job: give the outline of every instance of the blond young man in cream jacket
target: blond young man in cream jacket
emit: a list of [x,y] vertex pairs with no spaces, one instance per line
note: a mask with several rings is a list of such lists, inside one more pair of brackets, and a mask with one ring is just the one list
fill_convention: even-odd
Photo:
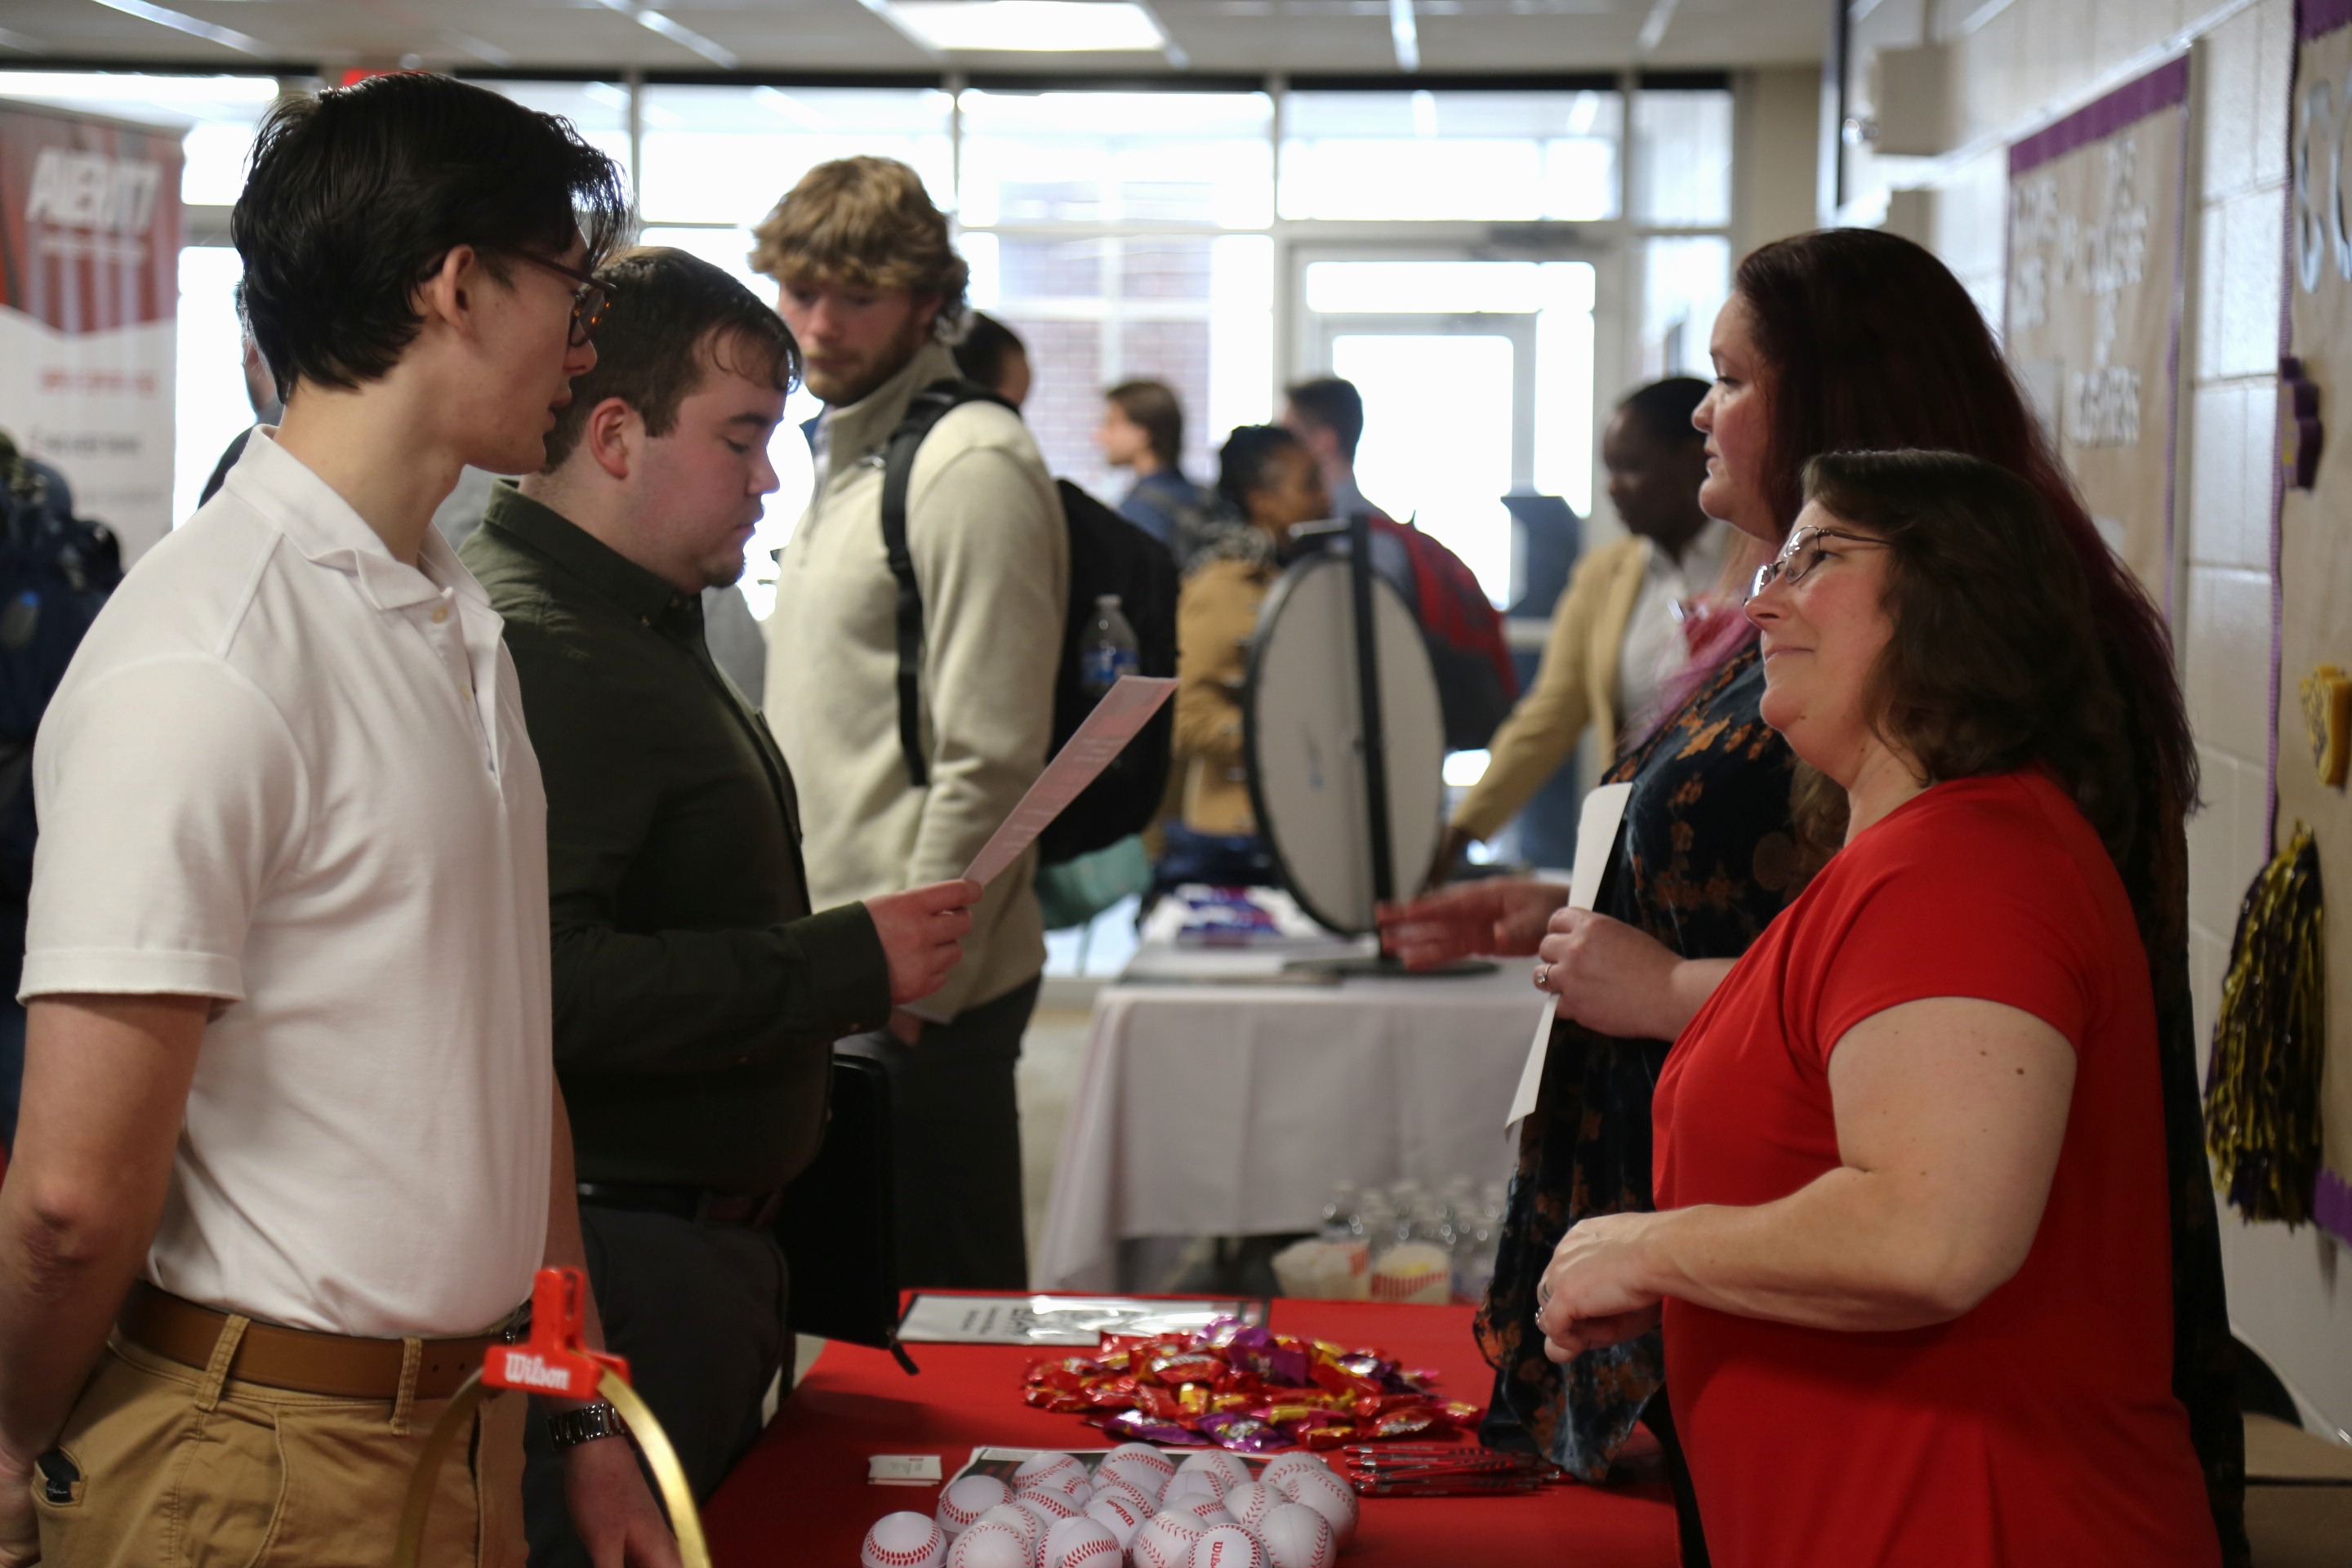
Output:
[[[799,784],[810,894],[824,906],[959,876],[1042,770],[1049,750],[1069,574],[1067,537],[1055,486],[1020,416],[996,404],[967,404],[942,417],[922,443],[909,476],[907,538],[925,614],[918,689],[929,783],[914,786],[901,753],[898,719],[896,590],[881,533],[882,451],[917,392],[958,374],[941,326],[961,321],[967,271],[914,171],[894,161],[862,156],[814,168],[760,226],[755,263],[781,283],[779,308],[804,353],[808,385],[829,405],[817,437],[817,490],[781,558],[764,709]],[[885,1031],[841,1046],[882,1061],[892,1077],[900,1282],[907,1285],[1021,1289],[1026,1282],[1014,1068],[1045,958],[1033,852],[991,884],[945,984]]]
[[1640,723],[1681,662],[1680,605],[1715,587],[1725,560],[1729,531],[1700,511],[1696,495],[1705,474],[1704,439],[1688,422],[1707,384],[1679,376],[1643,387],[1622,400],[1603,432],[1602,449],[1611,498],[1629,536],[1592,551],[1579,563],[1555,612],[1537,678],[1490,742],[1488,769],[1455,810],[1431,879],[1441,882],[1470,842],[1488,840],[1507,823],[1570,756],[1590,725],[1602,769],[1613,761],[1624,731]]

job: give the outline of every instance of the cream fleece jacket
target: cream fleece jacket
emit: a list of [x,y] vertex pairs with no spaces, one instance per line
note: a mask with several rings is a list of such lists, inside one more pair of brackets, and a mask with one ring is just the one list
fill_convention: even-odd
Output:
[[[763,706],[799,785],[809,892],[820,908],[958,877],[1042,770],[1051,743],[1054,690],[1066,613],[1069,550],[1059,500],[1035,444],[1017,415],[992,404],[968,405],[944,416],[921,446],[909,479],[908,540],[925,612],[919,711],[931,782],[912,788],[898,741],[895,590],[880,531],[881,451],[916,391],[957,373],[949,349],[933,342],[866,399],[825,413],[816,492],[781,557]],[[1003,995],[1042,972],[1045,952],[1034,851],[992,883],[946,985],[912,1010],[939,1022]]]

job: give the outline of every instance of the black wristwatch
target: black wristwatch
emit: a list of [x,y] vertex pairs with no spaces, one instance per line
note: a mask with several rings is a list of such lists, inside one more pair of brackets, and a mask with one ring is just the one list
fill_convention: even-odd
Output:
[[552,1415],[547,1419],[547,1430],[553,1447],[560,1451],[598,1439],[627,1436],[629,1429],[617,1409],[608,1401],[597,1400],[574,1410]]

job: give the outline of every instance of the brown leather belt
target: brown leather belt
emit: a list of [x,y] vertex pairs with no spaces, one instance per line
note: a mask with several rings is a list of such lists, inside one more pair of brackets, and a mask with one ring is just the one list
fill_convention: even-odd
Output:
[[[255,1322],[246,1327],[226,1375],[284,1390],[345,1398],[394,1400],[400,1393],[406,1353],[404,1341],[356,1338]],[[159,1355],[202,1371],[209,1367],[227,1316],[140,1282],[136,1283],[117,1321],[122,1338]],[[486,1351],[504,1339],[493,1335],[459,1339],[423,1340],[412,1396],[434,1400],[452,1396],[468,1375],[481,1368]]]

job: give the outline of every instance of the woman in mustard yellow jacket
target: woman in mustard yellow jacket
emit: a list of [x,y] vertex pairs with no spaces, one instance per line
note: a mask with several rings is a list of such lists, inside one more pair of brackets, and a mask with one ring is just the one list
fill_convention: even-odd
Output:
[[1264,599],[1280,572],[1280,552],[1293,525],[1328,517],[1331,506],[1315,459],[1297,437],[1279,426],[1259,426],[1234,429],[1220,457],[1219,496],[1235,517],[1198,555],[1180,594],[1178,688],[1175,701],[1173,755],[1181,787],[1179,820],[1169,824],[1160,880],[1243,881],[1264,879],[1265,864],[1247,788],[1240,700],[1252,637]]
[[1603,431],[1601,449],[1611,500],[1629,535],[1591,552],[1580,562],[1554,613],[1538,674],[1490,742],[1488,769],[1458,806],[1443,843],[1433,880],[1442,880],[1470,842],[1486,840],[1508,822],[1569,757],[1589,724],[1602,767],[1614,757],[1622,734],[1638,730],[1648,710],[1685,660],[1680,612],[1685,603],[1716,588],[1729,545],[1729,527],[1700,511],[1696,497],[1706,468],[1703,437],[1689,422],[1707,386],[1705,381],[1680,376],[1643,386],[1621,402]]

